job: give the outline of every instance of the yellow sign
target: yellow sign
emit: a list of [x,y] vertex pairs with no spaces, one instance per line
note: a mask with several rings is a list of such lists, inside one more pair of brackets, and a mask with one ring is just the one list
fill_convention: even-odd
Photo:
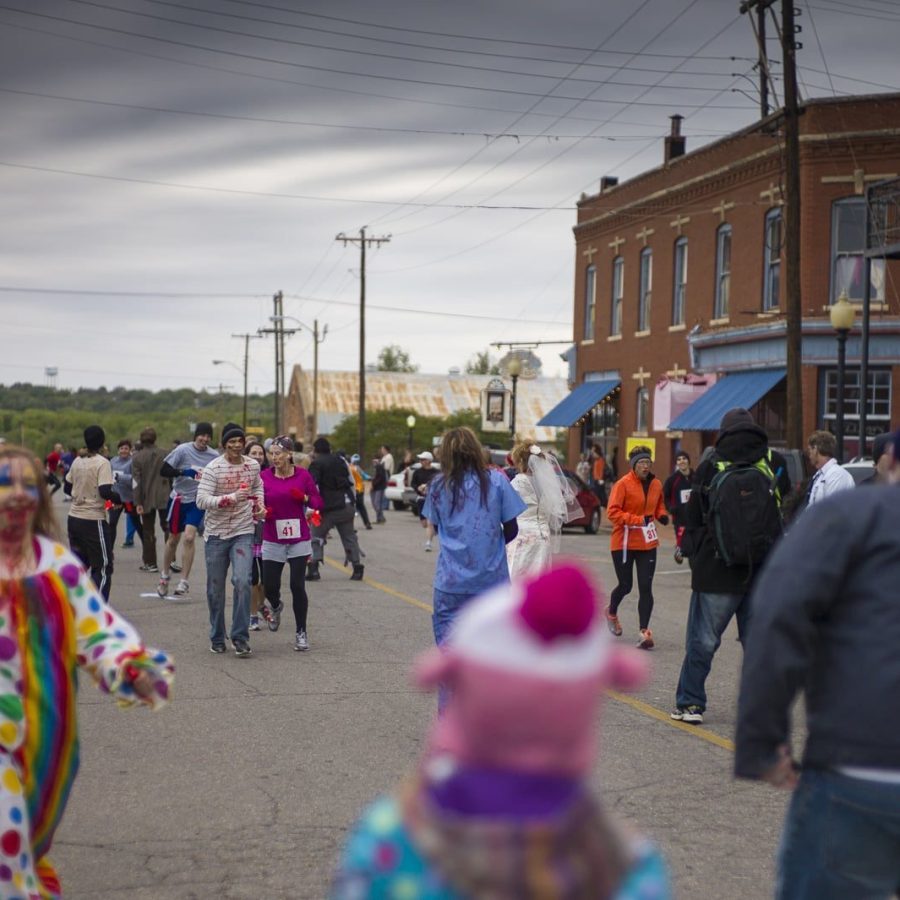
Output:
[[264,427],[259,426],[248,426],[246,429],[246,435],[253,435],[257,436],[261,438],[265,433]]
[[651,459],[655,461],[656,455],[656,439],[648,437],[632,437],[626,438],[626,459],[630,456],[631,451],[634,447],[641,446],[645,446],[649,448],[651,455]]

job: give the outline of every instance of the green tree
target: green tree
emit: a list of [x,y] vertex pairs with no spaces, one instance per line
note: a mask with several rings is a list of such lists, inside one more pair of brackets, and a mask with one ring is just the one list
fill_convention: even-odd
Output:
[[[416,423],[412,436],[413,440],[412,448],[415,453],[432,447],[434,438],[440,436],[445,429],[445,420],[439,417],[421,415],[411,408],[394,407],[390,409],[366,411],[366,430],[365,457],[362,461],[364,469],[368,470],[381,445],[391,446],[396,462],[400,460],[409,445],[410,431],[406,423],[408,415],[415,415]],[[356,451],[358,439],[358,416],[352,415],[344,418],[334,430],[329,439],[334,449],[344,449],[350,454]]]
[[465,371],[467,374],[478,375],[500,375],[499,365],[491,359],[489,351],[486,350],[482,352],[478,352],[466,362]]
[[378,371],[409,373],[417,372],[419,367],[411,363],[409,354],[398,345],[387,345],[379,352],[377,367]]

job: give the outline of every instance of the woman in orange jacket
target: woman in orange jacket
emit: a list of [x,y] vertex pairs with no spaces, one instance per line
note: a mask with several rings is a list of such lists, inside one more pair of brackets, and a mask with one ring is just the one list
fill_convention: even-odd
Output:
[[655,645],[649,625],[653,607],[652,582],[655,570],[658,542],[654,519],[665,525],[669,522],[664,503],[661,482],[651,473],[651,452],[648,447],[641,445],[633,448],[629,455],[630,471],[615,483],[608,501],[607,515],[614,527],[611,540],[612,557],[618,583],[610,596],[610,604],[606,611],[609,630],[618,637],[623,633],[617,613],[621,602],[633,588],[633,569],[637,569],[639,596],[638,604],[640,636],[637,646],[648,651]]

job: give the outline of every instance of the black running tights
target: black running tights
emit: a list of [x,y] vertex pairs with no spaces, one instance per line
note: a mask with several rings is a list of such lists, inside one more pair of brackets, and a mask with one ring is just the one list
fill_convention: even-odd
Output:
[[[297,632],[307,630],[308,598],[305,586],[305,573],[309,556],[300,556],[288,559],[293,610]],[[280,603],[281,578],[284,562],[263,559],[263,581],[266,599],[272,607],[277,607]]]
[[621,550],[613,551],[612,558],[618,583],[610,596],[610,612],[616,614],[622,600],[631,592],[633,585],[633,569],[636,568],[639,593],[638,607],[640,628],[645,630],[649,625],[654,603],[652,592],[652,583],[656,566],[657,549],[648,550],[628,550],[627,559],[623,563]]

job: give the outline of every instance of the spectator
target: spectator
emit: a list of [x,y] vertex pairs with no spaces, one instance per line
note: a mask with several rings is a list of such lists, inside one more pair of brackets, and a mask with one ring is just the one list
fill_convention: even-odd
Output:
[[[895,714],[900,693],[900,605],[896,594],[900,574],[900,532],[895,524],[900,492],[895,433],[888,486],[880,490],[848,492],[821,502],[804,514],[803,527],[793,529],[772,555],[753,592],[753,619],[742,672],[736,736],[735,772],[740,777],[761,779],[792,792],[779,852],[776,896],[785,900],[881,898],[895,897],[900,886],[900,725]],[[801,765],[793,761],[790,724],[794,699],[803,691],[808,732]]]
[[807,508],[838,492],[855,488],[855,482],[851,474],[841,466],[835,458],[836,450],[836,438],[831,432],[819,430],[812,433],[807,440],[807,457],[816,471],[807,488]]
[[141,449],[134,454],[132,461],[132,473],[135,484],[134,489],[135,510],[141,519],[142,531],[142,571],[155,573],[159,571],[157,563],[156,521],[158,517],[164,540],[168,534],[168,524],[166,520],[165,512],[171,487],[169,480],[162,475],[161,471],[165,457],[165,451],[157,445],[157,434],[154,428],[148,427],[142,430],[140,437]]
[[382,459],[375,457],[372,462],[373,466],[372,481],[370,493],[370,501],[376,517],[375,524],[385,524],[386,520],[384,514],[384,502],[388,476]]
[[691,492],[691,485],[693,477],[689,454],[681,449],[676,456],[676,469],[667,479],[663,486],[663,497],[667,509],[672,518],[676,539],[676,547],[674,553],[675,562],[680,565],[683,561],[681,546],[685,524],[685,512]]

